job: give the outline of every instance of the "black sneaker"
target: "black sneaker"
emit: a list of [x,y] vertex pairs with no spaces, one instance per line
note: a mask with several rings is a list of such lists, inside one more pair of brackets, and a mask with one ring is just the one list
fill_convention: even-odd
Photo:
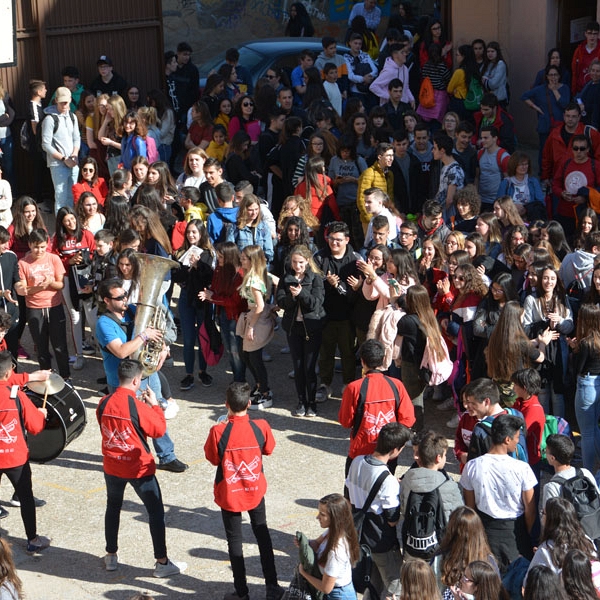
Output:
[[[16,492],[15,492],[12,497],[10,501],[9,501],[12,506],[19,507],[21,506],[21,503]],[[38,508],[42,507],[46,505],[46,501],[45,500],[34,497],[34,502],[36,507]]]
[[0,506],[0,519],[4,519],[4,518],[8,517],[9,513],[10,512]]
[[293,416],[300,417],[304,417],[306,414],[306,409],[303,402],[299,402],[297,407],[292,413]]
[[250,410],[263,410],[269,408],[271,408],[273,404],[272,393],[273,392],[269,391],[265,394],[252,396],[250,407],[249,406]]
[[198,374],[198,377],[204,387],[209,387],[212,385],[213,379],[209,374],[204,371]]
[[186,376],[180,383],[180,390],[185,391],[189,390],[194,387],[194,379],[193,375],[186,375]]
[[177,473],[181,473],[187,470],[189,466],[176,458],[172,461],[167,463],[160,463],[156,465],[158,469],[172,472]]

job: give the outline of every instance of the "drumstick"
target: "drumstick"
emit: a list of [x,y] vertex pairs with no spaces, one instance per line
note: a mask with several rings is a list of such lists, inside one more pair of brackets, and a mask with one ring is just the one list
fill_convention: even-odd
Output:
[[42,409],[45,409],[46,407],[47,398],[48,394],[48,387],[46,382],[44,398],[43,400]]

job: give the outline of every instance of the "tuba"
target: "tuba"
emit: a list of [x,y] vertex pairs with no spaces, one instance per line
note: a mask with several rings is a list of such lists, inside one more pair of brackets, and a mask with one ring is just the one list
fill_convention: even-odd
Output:
[[[179,263],[175,261],[154,255],[135,253],[134,255],[140,264],[140,284],[139,299],[137,304],[132,339],[149,327],[157,329],[165,333],[167,321],[167,310],[162,303],[161,287],[166,273],[173,268],[179,268]],[[162,341],[154,342],[149,340],[132,354],[131,358],[138,360],[142,363],[143,377],[147,377],[155,372],[158,367],[159,357],[163,346]]]

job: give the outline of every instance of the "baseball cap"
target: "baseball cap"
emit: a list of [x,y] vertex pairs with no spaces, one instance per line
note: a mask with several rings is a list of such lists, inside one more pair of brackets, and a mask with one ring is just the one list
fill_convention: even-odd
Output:
[[57,103],[64,102],[71,102],[72,98],[71,92],[68,88],[64,87],[59,87],[56,91],[55,98]]
[[100,65],[106,64],[109,66],[113,66],[111,59],[109,58],[105,55],[101,55],[98,60],[97,62],[97,66],[102,66]]

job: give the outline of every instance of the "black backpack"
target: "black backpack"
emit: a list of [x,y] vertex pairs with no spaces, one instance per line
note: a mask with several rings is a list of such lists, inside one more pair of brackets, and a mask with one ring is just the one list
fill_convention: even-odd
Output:
[[446,479],[431,491],[423,493],[412,491],[409,494],[402,528],[403,550],[412,556],[427,560],[431,559],[438,549],[447,525],[440,488],[450,478],[444,471],[443,473]]
[[560,483],[560,495],[570,502],[575,508],[579,520],[585,532],[595,543],[600,540],[600,496],[595,486],[586,478],[581,469],[577,468],[575,477],[568,479],[555,475],[551,480]]

